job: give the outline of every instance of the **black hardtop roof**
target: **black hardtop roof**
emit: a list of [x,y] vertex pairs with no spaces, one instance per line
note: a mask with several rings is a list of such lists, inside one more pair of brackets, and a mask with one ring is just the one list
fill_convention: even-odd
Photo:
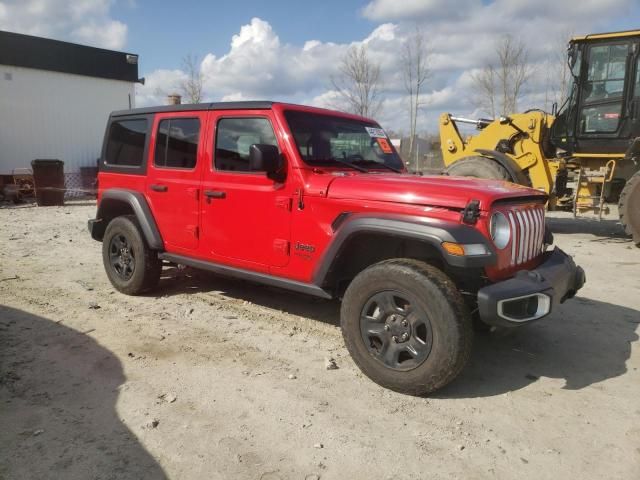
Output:
[[140,115],[157,113],[195,111],[218,110],[248,110],[271,109],[274,102],[270,101],[239,101],[235,102],[220,102],[206,103],[157,106],[138,108],[127,110],[113,111],[112,116]]
[[326,115],[338,115],[345,118],[349,118],[360,121],[376,123],[374,120],[361,116],[335,110],[323,108],[284,102],[268,101],[242,101],[220,102],[155,106],[116,111],[111,113],[111,117],[119,117],[141,115],[150,115],[158,113],[177,112],[209,111],[214,110],[270,110],[274,105],[278,105],[290,109]]

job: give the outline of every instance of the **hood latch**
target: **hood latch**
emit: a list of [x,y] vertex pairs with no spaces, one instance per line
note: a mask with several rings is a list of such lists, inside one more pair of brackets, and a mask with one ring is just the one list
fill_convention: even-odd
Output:
[[462,222],[471,225],[475,224],[480,216],[480,200],[471,200],[464,208],[461,214],[462,218]]

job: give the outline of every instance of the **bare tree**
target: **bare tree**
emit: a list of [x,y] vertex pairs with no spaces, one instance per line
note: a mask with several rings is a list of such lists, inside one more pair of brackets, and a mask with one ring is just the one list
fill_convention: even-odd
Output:
[[421,99],[421,95],[425,83],[430,76],[428,44],[422,30],[418,26],[406,40],[403,46],[401,58],[403,69],[404,86],[409,96],[410,104],[410,137],[409,154],[410,159],[414,153],[414,144],[417,131],[417,122],[418,110],[422,104]]
[[203,96],[203,90],[204,76],[201,69],[199,58],[193,54],[188,54],[183,59],[182,63],[183,69],[187,78],[180,83],[180,88],[184,102],[185,103],[193,104],[202,102]]
[[567,40],[573,36],[573,32],[569,32],[558,37],[551,47],[552,50],[548,60],[545,64],[546,79],[545,90],[545,110],[550,112],[553,102],[560,106],[569,94],[571,83],[571,74],[568,62],[567,53]]
[[528,61],[528,52],[525,45],[521,40],[515,39],[510,35],[505,35],[498,43],[496,47],[496,54],[497,60],[496,64],[488,63],[478,72],[472,76],[476,92],[475,104],[494,117],[498,114],[505,115],[516,112],[518,108],[518,102],[522,95],[524,86],[534,72]]
[[496,117],[496,73],[494,67],[489,64],[484,67],[481,71],[472,74],[471,77],[474,84],[475,95],[471,101],[479,108],[494,118]]
[[330,77],[333,87],[345,102],[349,111],[362,116],[371,117],[376,115],[380,110],[382,103],[381,92],[380,65],[372,61],[369,57],[366,45],[350,47],[342,59],[338,68],[339,74]]

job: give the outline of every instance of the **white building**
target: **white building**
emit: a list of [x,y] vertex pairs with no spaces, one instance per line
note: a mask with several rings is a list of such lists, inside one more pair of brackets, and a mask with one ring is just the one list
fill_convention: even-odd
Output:
[[0,31],[0,175],[11,175],[15,169],[29,168],[33,159],[63,159],[65,173],[77,172],[81,166],[95,166],[100,153],[107,120],[111,111],[134,107],[135,85],[138,81],[138,55],[129,54],[36,37]]

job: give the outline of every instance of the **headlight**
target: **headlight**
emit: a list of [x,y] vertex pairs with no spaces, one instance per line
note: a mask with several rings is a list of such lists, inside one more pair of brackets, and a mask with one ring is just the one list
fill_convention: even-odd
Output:
[[503,249],[508,245],[511,235],[511,229],[508,221],[505,215],[499,212],[495,212],[491,217],[490,222],[490,233],[495,245],[499,249]]

